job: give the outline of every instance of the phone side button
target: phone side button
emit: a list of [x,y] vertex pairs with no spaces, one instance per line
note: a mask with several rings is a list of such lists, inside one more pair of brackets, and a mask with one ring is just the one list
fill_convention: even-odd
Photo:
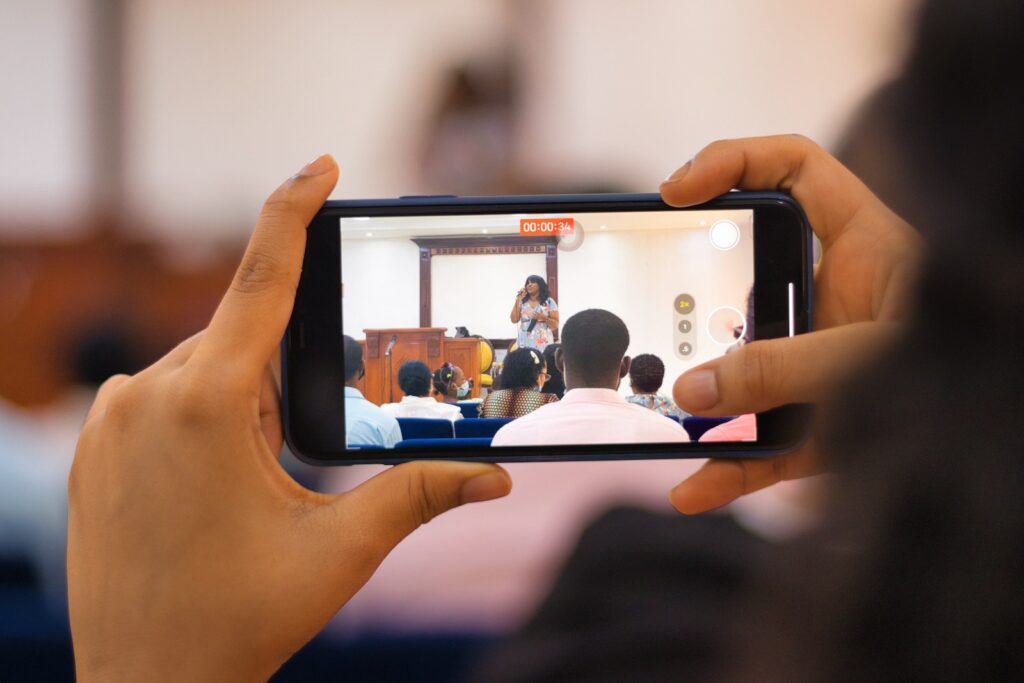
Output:
[[400,200],[410,200],[433,199],[452,199],[457,198],[457,195],[451,194],[436,194],[432,195],[405,195],[397,197]]

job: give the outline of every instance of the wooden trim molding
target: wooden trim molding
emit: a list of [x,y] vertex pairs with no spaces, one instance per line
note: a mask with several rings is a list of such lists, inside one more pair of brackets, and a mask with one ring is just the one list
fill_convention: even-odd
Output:
[[536,253],[545,255],[546,272],[545,276],[552,299],[558,300],[557,285],[557,238],[541,236],[500,235],[491,237],[477,237],[415,238],[411,239],[419,249],[420,274],[419,281],[419,327],[431,327],[431,258],[436,255],[508,255]]

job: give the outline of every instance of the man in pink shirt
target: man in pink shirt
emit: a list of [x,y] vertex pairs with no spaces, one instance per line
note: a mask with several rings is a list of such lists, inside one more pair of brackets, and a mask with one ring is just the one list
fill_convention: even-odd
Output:
[[745,414],[710,429],[699,438],[699,442],[746,441],[753,441],[757,439],[756,428],[756,414]]
[[561,401],[548,404],[502,427],[493,438],[492,446],[683,442],[689,441],[688,436],[679,423],[648,409],[627,402],[617,391],[622,378],[628,374],[631,359],[624,354],[629,344],[629,332],[620,317],[601,309],[588,309],[571,316],[562,328],[562,347],[555,352],[555,363],[564,376],[566,392]]

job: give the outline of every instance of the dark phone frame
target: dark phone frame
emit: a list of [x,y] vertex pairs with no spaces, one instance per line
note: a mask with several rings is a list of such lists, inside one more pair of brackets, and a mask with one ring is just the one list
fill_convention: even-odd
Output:
[[735,209],[754,209],[755,340],[789,336],[788,298],[776,295],[786,283],[794,283],[794,327],[796,334],[811,331],[813,242],[811,228],[799,204],[787,194],[776,192],[731,192],[700,205],[678,209],[665,204],[657,194],[552,195],[490,197],[425,196],[394,199],[327,201],[308,227],[304,263],[291,318],[281,347],[282,415],[285,438],[292,452],[302,461],[316,465],[363,464],[395,464],[412,460],[437,459],[497,462],[656,459],[708,457],[772,457],[799,446],[807,437],[811,408],[805,405],[788,405],[757,415],[758,441],[751,442],[627,444],[512,447],[467,450],[457,449],[330,449],[329,444],[345,444],[342,343],[341,269],[339,217],[355,216],[454,215],[609,212]]

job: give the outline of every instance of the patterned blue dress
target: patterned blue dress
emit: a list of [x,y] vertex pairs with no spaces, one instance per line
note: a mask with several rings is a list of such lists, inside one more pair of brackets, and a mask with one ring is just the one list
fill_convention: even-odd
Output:
[[528,302],[521,304],[521,317],[516,341],[518,348],[534,348],[542,352],[547,345],[554,343],[554,336],[553,331],[547,322],[538,320],[531,331],[527,331],[533,319],[526,316],[539,311],[546,314],[552,311],[557,311],[558,307],[555,301],[549,297],[543,304],[539,302],[536,307]]

